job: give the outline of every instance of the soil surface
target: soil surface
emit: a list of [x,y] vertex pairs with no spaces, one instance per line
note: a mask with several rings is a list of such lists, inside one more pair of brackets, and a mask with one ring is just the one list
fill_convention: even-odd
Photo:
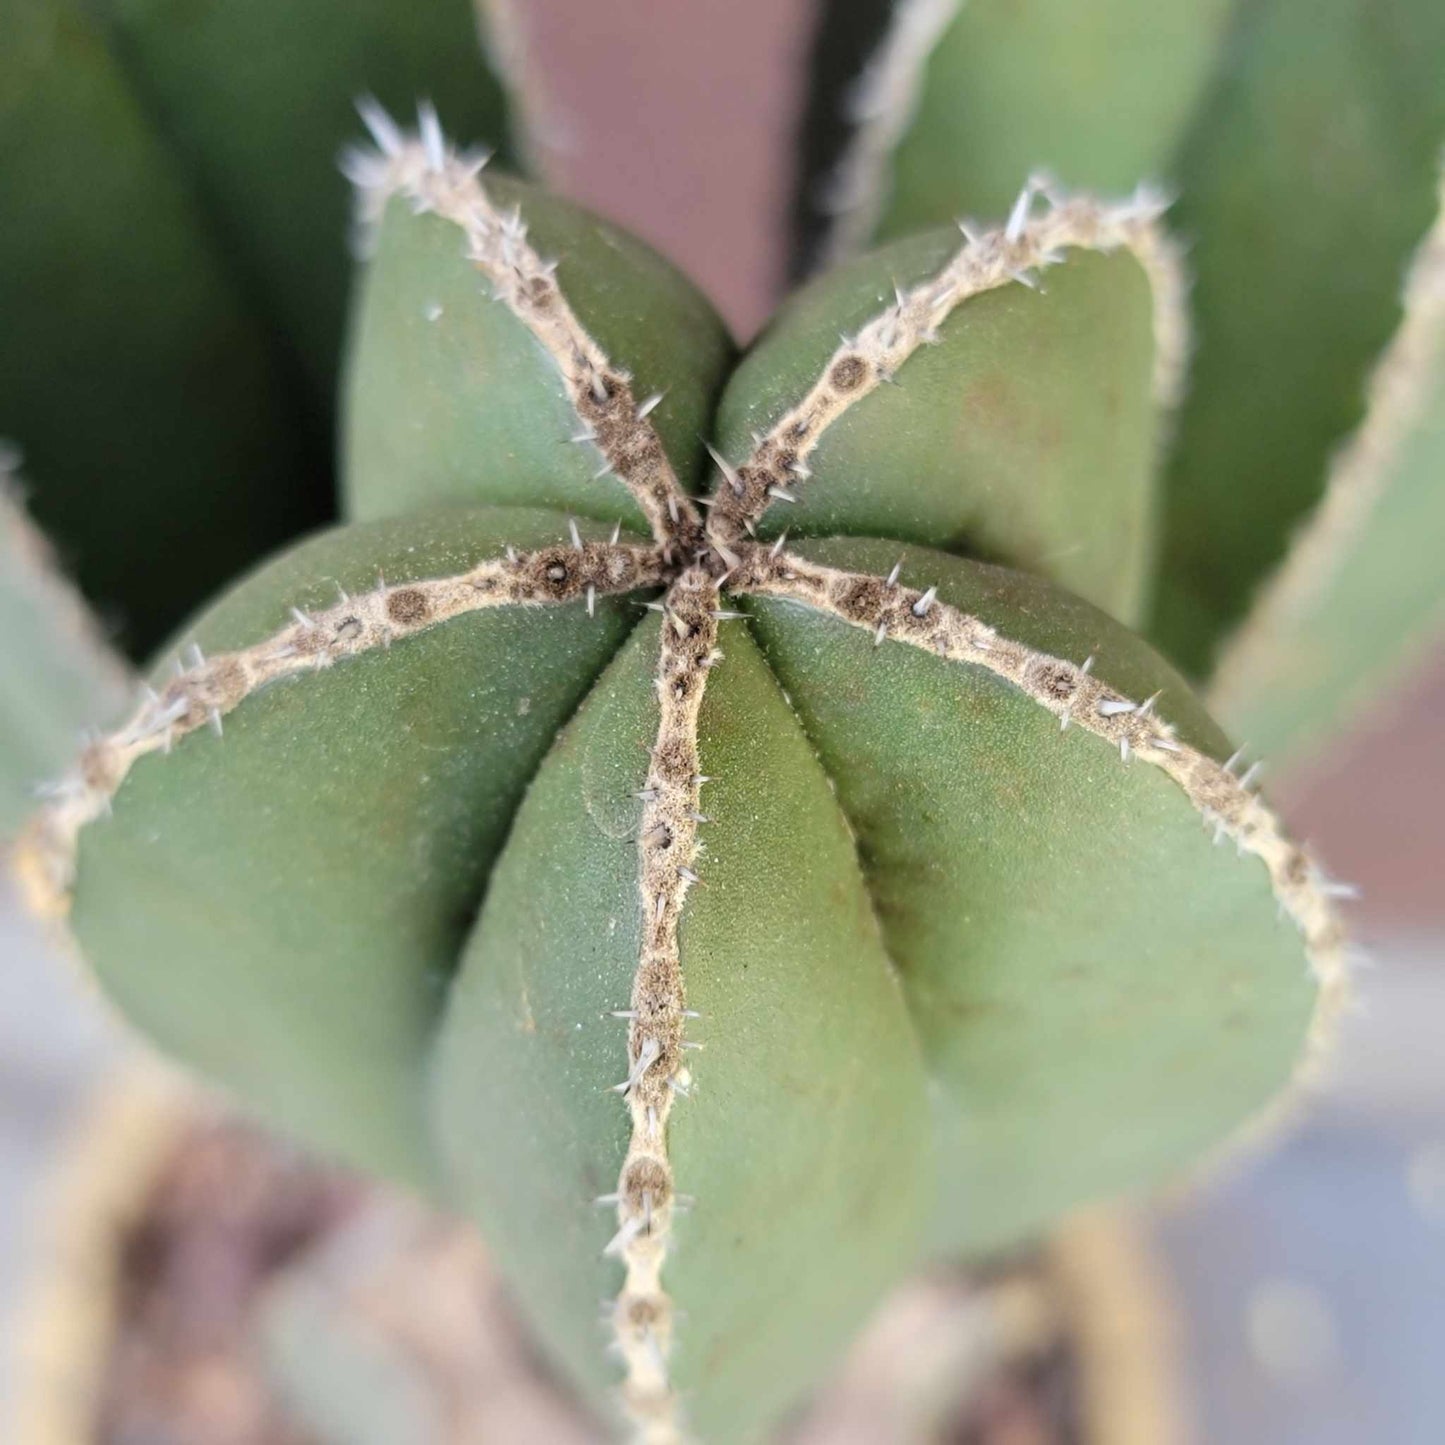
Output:
[[[390,1353],[436,1404],[437,1433],[417,1432],[430,1445],[479,1445],[505,1437],[513,1444],[601,1441],[550,1382],[521,1335],[478,1246],[460,1227],[390,1199],[234,1120],[205,1119],[184,1130],[150,1190],[138,1220],[121,1241],[119,1320],[101,1387],[96,1445],[351,1445],[309,1428],[288,1409],[268,1363],[261,1335],[269,1303],[301,1289],[322,1303],[319,1328],[368,1332],[380,1359]],[[964,1400],[931,1412],[930,1445],[1084,1445],[1072,1422],[1077,1412],[1077,1382],[1070,1342],[1055,1332],[987,1367]],[[887,1314],[788,1438],[811,1445],[852,1445],[855,1440],[901,1439],[902,1421],[888,1419],[895,1381],[909,1377],[907,1327],[889,1329]],[[515,1404],[499,1436],[498,1404],[505,1396]]]

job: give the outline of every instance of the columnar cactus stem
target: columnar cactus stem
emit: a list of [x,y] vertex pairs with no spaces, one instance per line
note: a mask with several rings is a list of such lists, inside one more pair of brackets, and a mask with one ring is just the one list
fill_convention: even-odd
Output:
[[108,810],[112,798],[140,757],[169,749],[183,736],[207,725],[220,735],[224,717],[260,687],[286,677],[322,669],[458,616],[489,608],[565,603],[585,598],[590,609],[596,597],[659,584],[667,571],[657,548],[623,543],[584,543],[574,532],[573,543],[485,562],[459,575],[390,586],[381,577],[373,591],[356,597],[343,594],[333,607],[307,613],[294,608],[294,624],[244,650],[205,658],[197,648],[163,690],[146,689],[139,706],[122,728],[88,745],[74,773],[55,787],[53,801],[30,825],[16,853],[20,872],[35,907],[47,915],[63,914],[73,878],[79,830]]
[[556,282],[555,263],[543,259],[527,241],[527,227],[519,211],[504,214],[494,206],[478,177],[487,160],[486,155],[459,155],[450,150],[431,107],[421,106],[419,137],[407,137],[383,110],[368,101],[360,109],[378,150],[352,150],[343,161],[356,188],[363,246],[393,196],[403,195],[418,212],[435,212],[457,225],[465,234],[468,257],[491,284],[495,295],[529,328],[563,376],[582,429],[574,441],[595,445],[604,459],[596,477],[615,475],[636,499],[658,540],[686,549],[702,531],[697,509],[680,485],[654,427],[646,419],[661,397],[634,398],[628,373],[614,364],[582,325]]
[[[1108,252],[1124,247],[1137,257],[1149,277],[1154,296],[1155,361],[1153,387],[1157,402],[1170,407],[1178,398],[1188,351],[1183,272],[1177,250],[1158,223],[1166,202],[1144,187],[1125,202],[1110,204],[1057,192],[1046,179],[1036,178],[1022,188],[1006,226],[977,235],[963,222],[964,245],[938,274],[906,291],[896,289],[894,302],[840,344],[806,394],[759,439],[748,459],[735,468],[727,468],[709,519],[709,534],[725,547],[750,532],[775,500],[792,501],[794,489],[808,479],[807,459],[828,427],[852,406],[884,383],[892,383],[900,367],[922,346],[934,343],[943,320],[970,298],[1015,282],[1037,288],[1035,273],[1061,261],[1067,248]],[[1048,203],[1043,215],[1033,216],[1032,207],[1039,196]]]

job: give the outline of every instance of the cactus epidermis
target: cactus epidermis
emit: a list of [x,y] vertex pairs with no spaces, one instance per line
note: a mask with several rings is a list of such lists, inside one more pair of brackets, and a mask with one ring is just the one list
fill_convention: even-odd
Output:
[[[1083,444],[1141,471],[1152,448],[1147,257],[1159,255],[1152,214],[1026,191],[1006,228],[883,252],[847,280],[829,342],[817,295],[783,318],[727,388],[711,496],[691,495],[727,347],[702,303],[664,266],[589,217],[478,173],[426,116],[416,139],[373,116],[379,149],[350,162],[379,242],[359,303],[351,391],[352,522],[271,562],[195,622],[180,661],[122,730],[99,742],[28,840],[35,876],[74,895],[73,923],[99,975],[137,1023],[313,1143],[431,1190],[478,1219],[536,1330],[594,1401],[614,1391],[644,1438],[755,1439],[820,1371],[885,1287],[927,1256],[979,1253],[1030,1233],[1081,1198],[1147,1183],[1223,1136],[1275,1092],[1340,998],[1340,939],[1326,882],[1280,828],[1179,676],[1119,622],[1058,584],[1071,578],[1112,608],[1136,605],[1133,552],[1059,555],[1072,488],[1031,487],[1000,461],[1067,446],[1073,419],[1110,401]],[[1049,317],[1064,360],[1042,379],[1060,411],[983,433],[963,507],[942,526],[945,459],[916,440],[927,424],[909,378],[943,410],[988,367],[1029,366]],[[1144,483],[1077,468],[1101,510],[1134,516]],[[830,448],[863,406],[872,420],[843,467]],[[1088,322],[1114,297],[1121,320],[1102,347]],[[437,455],[409,408],[440,418]],[[999,566],[960,556],[978,534]],[[1036,266],[1058,280],[1056,293],[1030,290]],[[773,530],[790,508],[805,540]],[[413,357],[409,378],[376,346]],[[890,427],[910,460],[889,466]]]

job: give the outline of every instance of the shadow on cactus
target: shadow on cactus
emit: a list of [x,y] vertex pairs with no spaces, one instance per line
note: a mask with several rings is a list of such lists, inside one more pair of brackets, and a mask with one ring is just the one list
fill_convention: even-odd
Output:
[[1034,1235],[1080,1201],[1151,1185],[1208,1150],[1268,1103],[1321,1041],[1343,991],[1342,939],[1328,883],[1255,792],[1254,777],[1171,665],[1136,635],[1157,571],[1154,512],[1185,355],[1182,274],[1151,192],[1110,203],[1031,181],[1001,226],[923,231],[842,263],[797,293],[740,363],[707,303],[667,265],[617,230],[448,146],[430,109],[413,135],[368,106],[374,147],[347,156],[367,240],[343,399],[346,521],[265,563],[190,624],[128,722],[92,745],[18,854],[37,895],[68,915],[104,987],[141,1029],[314,1147],[410,1184],[477,1219],[538,1335],[588,1400],[648,1438],[758,1439],[814,1383],[885,1290],[930,1259],[982,1256]]

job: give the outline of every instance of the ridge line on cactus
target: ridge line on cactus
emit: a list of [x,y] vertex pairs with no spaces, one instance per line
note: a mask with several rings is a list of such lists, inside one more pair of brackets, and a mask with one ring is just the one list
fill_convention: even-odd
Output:
[[486,154],[457,152],[444,136],[435,112],[426,102],[418,106],[418,134],[406,134],[373,99],[358,103],[376,148],[353,147],[343,155],[343,171],[356,189],[359,246],[366,253],[389,200],[402,196],[417,212],[432,212],[457,225],[466,239],[466,255],[490,282],[494,295],[526,326],[561,373],[581,429],[572,441],[596,446],[605,460],[593,479],[615,476],[637,501],[659,543],[686,550],[703,529],[696,506],[681,486],[649,415],[662,396],[639,400],[632,395],[629,373],[614,364],[577,318],[555,277],[556,263],[543,259],[529,243],[519,207],[507,214],[494,207],[479,177],[489,158]]
[[980,666],[1000,677],[1059,718],[1062,730],[1074,725],[1116,746],[1125,765],[1134,757],[1162,771],[1181,788],[1219,844],[1227,839],[1265,865],[1277,902],[1302,934],[1319,993],[1299,1077],[1308,1078],[1325,1056],[1349,994],[1346,936],[1334,899],[1353,896],[1351,887],[1329,880],[1304,848],[1289,840],[1278,818],[1253,789],[1259,766],[1234,774],[1240,753],[1221,763],[1182,741],[1156,711],[1156,697],[1132,700],[1093,676],[1093,657],[1078,664],[1025,646],[940,600],[935,587],[919,589],[900,584],[897,568],[886,578],[819,565],[780,548],[750,546],[733,588],[740,595],[774,596],[818,610],[871,634],[876,647],[895,639],[953,662]]
[[845,116],[856,125],[852,137],[821,188],[820,207],[832,221],[818,248],[817,264],[826,268],[857,250],[873,231],[886,203],[888,162],[917,112],[926,66],[938,42],[967,0],[900,0],[891,25],[845,97]]
[[1360,425],[1335,453],[1321,500],[1296,533],[1285,556],[1223,648],[1206,695],[1206,705],[1228,724],[1271,689],[1277,692],[1282,660],[1298,640],[1298,628],[1353,555],[1352,548],[1384,499],[1397,458],[1429,405],[1434,368],[1445,355],[1445,163],[1441,166],[1438,215],[1417,248],[1405,275],[1400,325],[1372,371],[1366,387],[1366,410]]
[[16,846],[16,865],[32,905],[43,915],[63,916],[73,881],[79,830],[107,810],[110,801],[137,759],[157,751],[169,752],[174,741],[205,725],[222,734],[224,716],[255,691],[281,678],[319,670],[459,616],[487,608],[557,604],[584,598],[590,615],[598,597],[661,584],[667,574],[659,548],[620,542],[584,542],[573,523],[571,543],[520,554],[510,547],[505,558],[485,561],[461,574],[388,586],[380,576],[373,592],[349,597],[344,590],[334,607],[308,613],[293,607],[293,623],[246,649],[205,657],[193,643],[187,666],[177,661],[177,674],[160,692],[147,686],[137,709],[118,730],[87,745],[74,772],[51,788],[51,801],[22,834]]
[[628,1105],[631,1133],[616,1192],[618,1230],[605,1251],[620,1256],[626,1273],[610,1317],[626,1373],[622,1394],[626,1408],[643,1439],[659,1443],[677,1439],[677,1402],[667,1369],[673,1330],[673,1303],[661,1283],[676,1199],[665,1131],[674,1097],[686,1094],[691,1080],[684,1057],[688,1014],[677,929],[689,886],[701,882],[694,870],[702,788],[698,724],[708,673],[718,660],[719,585],[703,566],[693,564],[673,582],[665,596],[656,681],[660,718],[645,784],[638,847],[643,936],[628,1009],[628,1075],[617,1088]]
[[[1188,329],[1183,270],[1178,250],[1159,222],[1168,201],[1145,185],[1126,200],[1112,203],[1058,189],[1046,177],[1035,176],[1025,183],[1004,226],[978,234],[962,221],[963,245],[936,274],[906,291],[895,285],[895,299],[850,337],[844,336],[806,393],[761,436],[746,459],[733,467],[717,457],[722,474],[708,520],[708,535],[725,548],[751,531],[775,501],[795,501],[793,488],[809,479],[807,459],[829,427],[857,402],[894,378],[900,367],[921,347],[938,341],[938,328],[964,301],[1015,282],[1033,289],[1040,285],[1034,272],[1059,263],[1066,248],[1105,252],[1124,248],[1137,258],[1149,281],[1154,305],[1155,355],[1151,389],[1161,408],[1171,408],[1179,398],[1188,350]],[[1042,198],[1049,208],[1040,216],[1032,215],[1035,199]]]

